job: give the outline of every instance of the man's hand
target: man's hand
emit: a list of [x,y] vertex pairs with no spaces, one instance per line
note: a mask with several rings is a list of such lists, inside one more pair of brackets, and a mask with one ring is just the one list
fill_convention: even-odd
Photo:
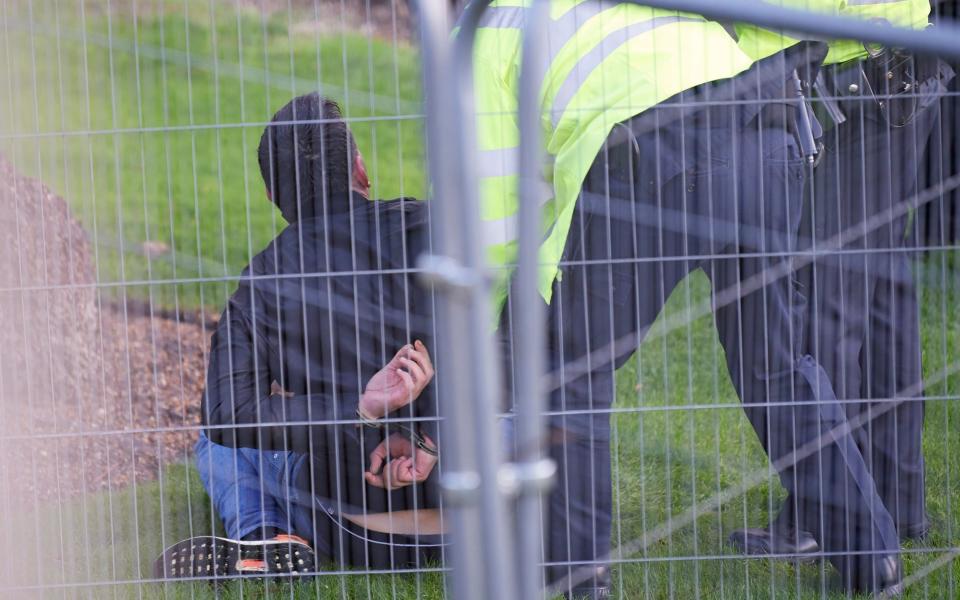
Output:
[[[390,490],[401,488],[427,479],[438,460],[437,456],[416,448],[407,434],[395,433],[384,440],[370,453],[370,468],[364,475],[367,482],[373,486]],[[424,441],[432,448],[436,447],[431,439],[423,434]]]
[[422,342],[418,340],[402,347],[388,364],[370,379],[360,400],[359,411],[366,418],[377,419],[410,403],[418,397],[434,376],[434,371],[428,350]]

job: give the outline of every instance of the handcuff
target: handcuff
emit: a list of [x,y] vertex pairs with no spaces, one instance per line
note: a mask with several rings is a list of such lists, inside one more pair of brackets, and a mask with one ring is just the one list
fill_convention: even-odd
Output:
[[[399,423],[389,423],[390,426],[396,428],[409,435],[413,440],[415,446],[420,450],[434,457],[438,457],[439,453],[438,449],[429,445],[424,437],[412,428]],[[378,429],[383,429],[387,424],[376,419],[372,419],[362,413],[358,406],[356,414],[362,426]]]

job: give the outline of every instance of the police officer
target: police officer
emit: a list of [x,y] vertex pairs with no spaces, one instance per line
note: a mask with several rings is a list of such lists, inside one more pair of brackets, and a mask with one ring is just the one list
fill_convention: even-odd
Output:
[[[865,230],[863,236],[842,247],[843,252],[827,252],[799,274],[812,297],[806,340],[808,350],[826,370],[849,416],[867,421],[853,432],[884,504],[891,516],[901,539],[921,538],[930,526],[925,510],[924,469],[922,452],[923,400],[918,301],[906,245],[908,216],[901,204],[915,192],[918,159],[934,125],[937,102],[953,72],[937,59],[914,57],[897,50],[870,48],[853,41],[832,42],[818,86],[825,122],[835,127],[824,136],[824,155],[812,178],[812,210],[804,213],[804,235],[811,238],[811,250],[845,232]],[[793,555],[815,552],[819,546],[807,530],[815,525],[796,519],[795,498],[790,497],[770,527],[735,531],[730,539],[747,553]],[[926,27],[930,7],[927,0],[864,0],[845,4],[844,14],[916,28]],[[867,535],[853,530],[852,536]]]
[[[883,508],[863,458],[852,438],[843,433],[847,420],[821,368],[801,348],[805,304],[783,262],[796,250],[806,159],[814,155],[812,116],[796,99],[827,51],[814,44],[783,42],[755,63],[720,26],[694,15],[661,11],[631,4],[552,1],[543,116],[549,162],[545,169],[541,292],[549,304],[549,366],[561,382],[551,397],[552,455],[561,469],[558,484],[550,496],[546,547],[550,579],[572,574],[572,565],[602,565],[609,548],[611,515],[609,409],[614,397],[614,370],[628,359],[677,283],[693,269],[702,268],[713,282],[716,321],[734,383],[753,426],[805,519],[820,522],[820,540],[852,589],[894,588],[899,582],[898,546],[892,520]],[[525,9],[500,1],[490,5],[478,35],[475,57],[483,207],[491,260],[497,265],[511,262],[515,232],[517,147],[516,96],[521,30]],[[603,568],[568,593],[600,598],[609,592]],[[851,491],[842,506],[812,489],[837,485]],[[850,526],[871,533],[867,541],[836,534]],[[497,298],[506,296],[502,280]]]

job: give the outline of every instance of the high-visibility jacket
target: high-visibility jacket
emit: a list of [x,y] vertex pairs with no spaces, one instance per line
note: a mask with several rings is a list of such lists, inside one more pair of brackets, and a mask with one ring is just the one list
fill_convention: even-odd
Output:
[[[906,27],[922,28],[927,26],[930,9],[930,0],[766,0],[767,3],[803,10],[828,14],[861,18],[867,20],[878,20],[894,25]],[[741,49],[755,60],[762,59],[801,41],[782,32],[762,28],[746,23],[738,23],[735,27]],[[862,42],[850,40],[836,40],[830,42],[830,50],[823,64],[833,64],[867,56]]]
[[[736,23],[735,27],[740,48],[749,56],[755,60],[763,59],[796,44],[801,40],[783,32],[763,28],[747,23]],[[843,7],[849,0],[766,0],[765,3],[794,9],[833,15],[840,15]]]
[[[541,91],[541,124],[548,160],[542,172],[543,186],[537,200],[542,208],[542,237],[539,291],[549,303],[579,191],[587,172],[613,127],[682,91],[706,82],[732,77],[748,68],[752,63],[720,25],[693,14],[659,10],[633,4],[587,0],[551,0],[547,37],[548,61]],[[485,11],[476,39],[474,60],[478,142],[480,154],[478,165],[483,235],[489,261],[496,269],[494,306],[502,307],[511,268],[516,256],[518,193],[518,76],[521,66],[522,29],[529,2],[522,0],[497,0]]]
[[[868,20],[879,20],[897,26],[922,29],[928,25],[928,19],[931,8],[929,0],[846,0],[841,14]],[[862,42],[850,40],[838,40],[830,44],[830,50],[823,64],[835,64],[865,57],[867,53]]]

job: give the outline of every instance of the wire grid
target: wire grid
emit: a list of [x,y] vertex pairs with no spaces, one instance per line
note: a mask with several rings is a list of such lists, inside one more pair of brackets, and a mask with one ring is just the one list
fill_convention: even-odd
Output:
[[[200,427],[200,396],[218,314],[240,282],[283,281],[284,276],[241,276],[241,270],[286,224],[265,200],[254,154],[269,116],[296,94],[317,90],[341,102],[369,167],[376,197],[426,196],[418,58],[405,4],[289,1],[247,4],[214,0],[99,2],[27,0],[2,4],[5,80],[2,139],[14,227],[7,239],[11,268],[1,285],[4,325],[2,507],[6,560],[0,574],[4,595],[84,597],[263,595],[270,597],[436,597],[446,595],[444,551],[417,537],[393,536],[386,552],[412,542],[435,553],[399,564],[375,565],[369,549],[326,562],[317,576],[292,585],[272,580],[157,582],[151,564],[162,549],[188,536],[223,532],[221,516],[197,474],[193,445]],[[665,269],[708,261],[771,259],[775,266],[731,287],[713,290],[701,271],[658,293],[665,306],[656,322],[561,363],[544,381],[548,392],[601,367],[614,351],[633,356],[615,374],[616,403],[549,407],[546,420],[611,419],[612,547],[594,549],[595,562],[613,565],[613,592],[620,597],[842,597],[826,553],[807,565],[739,555],[726,541],[732,529],[761,526],[776,514],[785,496],[735,393],[711,316],[716,306],[734,305],[772,279],[788,278],[828,257],[906,257],[918,288],[924,378],[852,425],[861,428],[901,404],[925,402],[926,504],[934,526],[929,536],[904,546],[909,595],[928,599],[957,596],[955,483],[957,384],[957,212],[958,162],[955,82],[932,111],[945,113],[927,141],[914,141],[930,151],[915,173],[903,173],[914,200],[862,218],[810,249],[713,251],[693,254],[564,259],[565,276],[590,268]],[[690,235],[712,224],[681,212],[660,211],[653,222],[628,207],[629,218]],[[880,230],[905,220],[913,239],[893,248],[857,245],[866,230]],[[339,274],[359,281],[396,275],[410,282],[419,271],[408,261],[398,268],[347,269]],[[290,424],[350,432],[361,420],[342,412]],[[312,517],[332,523],[338,540],[358,535],[358,529],[313,507]],[[628,218],[607,192],[599,200],[608,228]],[[575,582],[592,563],[575,558],[551,561]],[[397,421],[407,424],[437,422],[438,405]],[[368,505],[367,491],[350,503],[335,489],[333,511]],[[785,463],[816,454],[828,436],[795,450]],[[357,457],[334,456],[333,469],[364,460],[371,447],[361,445]],[[578,517],[570,510],[559,520],[544,520],[546,537]],[[896,354],[891,367],[866,366],[864,379],[901,368]],[[805,402],[767,398],[761,406],[772,409]],[[839,404],[853,407],[866,398],[848,391]],[[560,438],[561,454],[576,456],[579,446]],[[330,274],[312,272],[286,279],[330,280]],[[438,384],[444,376],[444,352],[435,353]],[[378,346],[374,353],[384,364],[396,349]],[[555,484],[567,493],[579,483],[561,477]],[[592,463],[587,470],[592,486],[603,489]],[[256,466],[262,473],[273,452],[267,452]],[[865,348],[880,329],[866,328]],[[87,233],[77,233],[66,206]],[[442,450],[458,442],[437,438]],[[822,318],[814,301],[809,318]],[[43,181],[46,189],[13,172]],[[395,300],[380,294],[380,307]]]

